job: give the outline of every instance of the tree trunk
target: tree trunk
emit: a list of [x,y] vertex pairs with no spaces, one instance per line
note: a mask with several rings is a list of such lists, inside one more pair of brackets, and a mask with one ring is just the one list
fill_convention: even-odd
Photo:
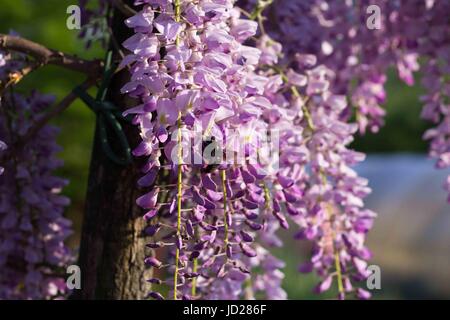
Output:
[[[99,137],[99,128],[97,123],[89,176],[85,215],[83,223],[79,257],[79,265],[81,269],[82,283],[81,289],[74,292],[72,299],[143,299],[148,293],[148,288],[145,279],[151,275],[151,271],[145,268],[144,261],[145,240],[143,236],[144,222],[142,210],[135,204],[136,198],[141,194],[135,185],[140,175],[139,165],[135,162],[125,167],[114,164],[107,158],[102,149]],[[120,94],[120,89],[126,82],[129,77],[127,69],[114,77],[111,83],[108,100],[122,108],[130,104],[126,97]],[[124,24],[125,17],[116,10],[113,19],[113,31],[116,42],[120,45],[130,34],[130,30]],[[137,145],[138,137],[138,130],[130,124],[122,123],[125,133],[132,148]],[[114,140],[110,141],[114,150]]]

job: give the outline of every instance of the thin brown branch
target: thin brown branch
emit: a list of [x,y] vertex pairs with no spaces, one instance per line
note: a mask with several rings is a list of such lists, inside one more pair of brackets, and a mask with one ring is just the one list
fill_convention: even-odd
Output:
[[113,5],[127,17],[129,17],[134,16],[137,12],[121,0],[112,0]]
[[72,55],[48,48],[42,45],[26,39],[25,38],[2,34],[0,34],[0,49],[18,52],[26,54],[34,58],[39,64],[50,64],[60,66],[75,71],[81,72],[89,75],[95,78],[101,74],[102,70],[102,62],[98,60],[84,60]]

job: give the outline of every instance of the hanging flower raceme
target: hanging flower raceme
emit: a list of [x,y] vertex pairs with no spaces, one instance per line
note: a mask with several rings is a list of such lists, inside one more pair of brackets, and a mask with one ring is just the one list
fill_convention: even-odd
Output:
[[[162,169],[167,168],[171,177],[165,186],[154,186],[137,203],[149,211],[145,216],[151,223],[148,234],[153,236],[159,231],[163,232],[162,238],[169,241],[149,244],[151,248],[170,246],[175,257],[175,266],[165,265],[154,257],[148,257],[147,264],[158,268],[169,266],[174,274],[174,298],[236,298],[262,290],[271,298],[283,299],[286,295],[276,287],[283,280],[279,270],[282,265],[260,245],[282,246],[275,233],[279,227],[289,228],[286,211],[317,248],[321,253],[315,256],[313,266],[328,284],[336,276],[341,295],[354,291],[350,286],[350,266],[359,262],[360,279],[368,275],[363,265],[370,255],[364,245],[364,237],[375,214],[363,208],[362,198],[368,194],[367,181],[358,177],[350,167],[363,159],[360,155],[346,148],[358,127],[342,122],[341,115],[346,107],[345,98],[331,94],[329,90],[333,72],[322,66],[315,67],[316,57],[309,55],[299,55],[286,71],[279,59],[282,55],[282,46],[264,34],[257,41],[258,49],[241,45],[243,41],[256,34],[256,26],[252,21],[240,19],[238,12],[225,5],[206,1],[195,5],[188,3],[167,3],[158,7],[146,6],[138,15],[126,21],[137,33],[124,44],[132,53],[124,59],[123,65],[131,65],[132,78],[123,90],[144,103],[126,112],[136,114],[135,121],[140,127],[143,141],[134,154],[149,156],[149,162],[144,168],[146,174],[139,182],[146,187],[153,186]],[[183,144],[196,139],[193,131],[200,124],[202,152],[214,145],[214,150],[232,150],[234,155],[243,145],[245,166],[221,161],[218,166],[204,165],[204,154],[184,154]],[[250,156],[264,156],[273,162],[273,157],[254,136],[272,130],[278,133],[279,159],[263,168],[248,163]],[[258,252],[273,262],[263,275],[251,276],[252,268],[262,262]],[[201,163],[191,166],[183,164],[200,156]],[[204,136],[216,138],[204,149]],[[236,135],[231,132],[238,126],[242,130]],[[162,280],[150,279],[152,283],[162,284]],[[152,298],[162,298],[159,294],[152,292]],[[219,280],[221,285],[212,287]]]
[[[123,45],[132,52],[122,63],[131,67],[133,77],[123,90],[143,103],[130,110],[141,129],[142,143],[135,151],[136,155],[149,157],[140,184],[151,189],[137,202],[149,211],[145,217],[151,222],[150,235],[164,229],[175,257],[175,284],[180,279],[179,289],[174,289],[174,297],[237,297],[257,287],[248,284],[252,262],[265,245],[281,245],[275,234],[276,229],[289,227],[286,212],[301,229],[296,237],[314,242],[314,254],[311,262],[302,267],[302,271],[315,269],[325,280],[316,288],[320,293],[330,288],[335,277],[341,298],[353,292],[362,299],[370,295],[362,289],[354,289],[350,280],[361,280],[368,276],[366,261],[371,255],[364,245],[365,236],[372,226],[375,213],[364,208],[363,198],[370,192],[366,180],[358,176],[351,167],[364,159],[364,155],[347,149],[356,132],[377,131],[383,125],[386,75],[389,66],[396,65],[400,77],[410,86],[414,81],[413,73],[419,69],[418,57],[426,57],[427,68],[424,83],[429,92],[425,98],[424,117],[440,124],[424,136],[432,140],[431,155],[438,158],[438,168],[449,166],[448,84],[445,77],[448,72],[448,37],[443,36],[448,28],[448,20],[442,18],[448,2],[406,3],[400,5],[384,0],[376,1],[382,12],[379,30],[361,27],[369,1],[353,6],[347,2],[318,0],[304,1],[239,1],[265,28],[257,38],[242,44],[257,33],[255,22],[241,18],[232,1],[202,1],[195,3],[184,1],[136,1],[136,5],[143,5],[143,10],[126,22],[137,33]],[[252,156],[261,157],[265,152],[257,133],[277,131],[279,142],[279,159],[264,169],[249,163]],[[215,150],[213,158],[231,147],[233,155],[243,146],[244,163],[221,161],[215,166],[206,160],[202,151]],[[218,292],[207,291],[218,277],[225,283]],[[184,147],[192,145],[201,149],[187,154]],[[415,28],[433,20],[433,28]],[[277,23],[262,16],[270,11]],[[232,132],[238,127],[243,131],[237,135]],[[200,163],[188,164],[193,159],[201,159]],[[233,273],[233,283],[225,276]],[[169,179],[160,179],[162,173],[168,175]],[[164,180],[166,185],[153,186]],[[349,123],[355,114],[356,123]],[[343,95],[349,97],[350,106]]]
[[[120,1],[100,0],[94,10],[88,0],[80,0],[84,27],[81,36],[90,42],[106,39],[112,5],[124,15],[136,12],[124,22],[135,33],[122,44],[128,51],[119,68],[130,69],[130,80],[121,90],[137,103],[126,111],[140,132],[140,143],[132,153],[141,160],[142,176],[137,182],[143,193],[135,202],[145,211],[143,217],[148,224],[144,231],[149,240],[145,265],[156,270],[154,278],[144,279],[152,285],[148,298],[199,299],[287,299],[281,286],[284,263],[271,254],[269,248],[283,246],[277,232],[295,225],[298,231],[294,237],[312,243],[312,257],[299,268],[300,272],[316,272],[322,279],[314,290],[321,294],[336,285],[341,300],[350,295],[366,300],[371,294],[354,284],[368,277],[367,262],[372,256],[364,242],[377,214],[365,208],[364,199],[370,192],[367,181],[352,169],[366,156],[349,148],[355,134],[379,130],[384,120],[385,86],[388,68],[395,66],[401,79],[410,86],[422,60],[425,86],[423,117],[437,124],[423,136],[431,142],[430,155],[437,159],[437,168],[450,168],[450,66],[449,1],[415,1],[363,0],[355,4],[351,1],[313,0],[240,0],[237,7],[234,0],[135,0],[133,9]],[[29,98],[4,90],[23,78],[24,56],[13,56],[8,52],[0,52],[0,268],[0,299],[57,299],[67,294],[62,272],[73,256],[64,243],[70,232],[70,224],[62,215],[68,200],[59,194],[66,182],[52,174],[62,164],[54,156],[59,149],[55,142],[56,128],[47,125],[30,138],[26,133],[52,101],[50,97],[33,93]],[[375,29],[368,25],[366,8],[376,4],[382,13]],[[443,186],[450,194],[450,175]]]
[[[238,3],[248,11],[265,3],[266,9],[261,20],[269,34],[283,45],[284,51],[291,61],[296,54],[302,60],[302,52],[315,55],[319,64],[324,65],[335,73],[332,86],[333,93],[347,95],[352,105],[345,108],[341,116],[344,120],[355,115],[361,133],[367,131],[378,132],[384,121],[385,110],[381,106],[386,99],[385,86],[388,68],[393,67],[397,69],[399,77],[408,85],[414,84],[414,73],[420,69],[419,58],[423,59],[424,71],[423,84],[428,93],[423,97],[424,105],[423,117],[441,125],[425,133],[425,138],[431,141],[430,155],[438,159],[437,168],[447,168],[449,163],[448,107],[448,79],[449,35],[450,23],[446,13],[449,9],[450,1],[407,1],[399,2],[386,0],[368,1],[360,1],[356,5],[350,1],[311,0],[299,1],[280,0],[275,3],[259,0],[242,0]],[[369,5],[378,9],[375,21],[368,11]]]
[[[171,285],[173,299],[210,298],[238,298],[245,293],[243,285],[251,282],[250,273],[260,245],[253,243],[257,233],[267,228],[265,216],[259,209],[265,206],[263,176],[251,162],[261,144],[257,134],[267,127],[260,115],[272,105],[261,94],[263,90],[261,81],[254,71],[260,56],[260,50],[241,44],[256,33],[257,23],[241,18],[232,1],[161,1],[157,3],[150,1],[136,1],[137,5],[144,4],[142,10],[126,22],[136,33],[123,44],[131,53],[123,59],[122,65],[130,65],[132,79],[122,90],[143,103],[125,112],[135,115],[134,122],[140,127],[142,142],[134,151],[135,156],[147,156],[147,162],[143,169],[145,176],[137,183],[150,190],[136,201],[149,212],[144,216],[149,222],[148,235],[160,240],[148,245],[153,249],[168,247],[172,263],[164,264],[153,255],[145,260],[149,266],[157,268],[168,267],[172,277],[168,281],[149,279],[150,283]],[[216,281],[223,283],[220,293],[211,289]],[[150,297],[158,299],[163,298],[158,292],[151,292]],[[283,298],[280,288],[277,292],[273,297]],[[267,273],[276,272],[273,263]]]
[[32,124],[53,101],[52,97],[33,92],[29,98],[17,94],[7,93],[2,97],[0,117],[0,137],[11,147],[0,155],[0,160],[5,171],[0,177],[0,266],[2,270],[0,277],[0,299],[54,299],[63,297],[68,293],[64,278],[66,267],[73,257],[71,251],[64,243],[71,231],[71,223],[63,217],[63,211],[70,201],[59,193],[68,182],[53,175],[55,169],[61,166],[61,161],[55,158],[55,154],[61,150],[54,140],[58,130],[52,126],[45,126],[26,142],[16,146],[16,142],[23,137]]
[[[373,132],[377,132],[382,125],[385,112],[381,105],[385,100],[384,84],[386,79],[385,74],[387,67],[386,60],[392,61],[389,50],[391,40],[385,30],[372,30],[366,27],[362,23],[366,18],[366,8],[370,5],[380,5],[383,13],[386,5],[383,1],[363,1],[356,5],[348,1],[311,0],[299,1],[280,0],[269,4],[263,14],[265,28],[270,36],[282,44],[284,53],[292,61],[296,55],[301,61],[304,54],[310,54],[320,64],[335,72],[332,85],[332,93],[349,95],[357,114],[357,118],[360,132],[364,133],[368,129]],[[250,0],[241,0],[241,5],[249,10],[257,5],[263,4],[268,1]],[[347,119],[353,115],[353,108],[347,107],[341,116]],[[409,69],[410,65],[404,66],[405,74]]]
[[[370,228],[375,214],[363,208],[363,198],[370,192],[366,180],[359,177],[351,167],[364,159],[364,155],[355,152],[346,148],[357,130],[357,126],[343,121],[341,115],[347,106],[345,97],[332,94],[330,88],[335,73],[323,66],[316,66],[316,58],[311,55],[297,55],[295,61],[291,62],[281,55],[282,46],[267,35],[262,35],[257,43],[269,63],[261,66],[261,73],[270,79],[264,94],[272,103],[274,107],[265,115],[272,128],[278,128],[280,137],[279,160],[280,167],[271,184],[273,191],[275,212],[279,212],[283,205],[287,212],[300,228],[296,238],[312,241],[314,245],[312,261],[300,269],[304,271],[316,270],[318,274],[324,278],[324,282],[317,287],[318,292],[328,291],[335,277],[342,299],[348,293],[355,292],[361,297],[368,294],[361,289],[353,290],[350,284],[350,277],[362,279],[368,276],[366,260],[371,257],[364,245],[365,235]],[[287,223],[283,216],[279,216],[281,227]],[[359,264],[356,275],[351,270],[355,264]]]
[[[407,22],[407,26],[416,25],[422,25],[432,22],[430,28],[414,29],[416,33],[408,35],[408,41],[416,41],[419,45],[417,49],[420,56],[427,58],[423,69],[424,75],[422,81],[423,86],[426,90],[426,94],[421,98],[424,104],[422,112],[422,117],[437,125],[424,134],[424,139],[430,140],[430,156],[437,159],[436,167],[439,169],[450,169],[450,80],[448,76],[450,69],[450,23],[444,14],[450,10],[450,2],[446,1],[436,1],[433,5],[426,8],[428,10],[422,10],[413,6],[404,8],[409,13],[410,21],[400,21],[404,23]],[[448,200],[450,204],[450,174],[444,184],[444,189],[449,193]]]

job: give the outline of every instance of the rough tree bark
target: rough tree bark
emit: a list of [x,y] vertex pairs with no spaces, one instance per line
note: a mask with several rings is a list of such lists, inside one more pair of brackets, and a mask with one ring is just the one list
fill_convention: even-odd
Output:
[[[144,228],[144,222],[142,218],[142,210],[136,206],[135,201],[140,194],[136,186],[136,182],[139,176],[139,164],[135,163],[125,167],[114,164],[104,155],[99,139],[99,129],[97,125],[89,176],[85,215],[83,222],[79,260],[82,276],[82,288],[73,294],[72,299],[142,299],[147,295],[148,289],[145,279],[149,277],[150,270],[144,267],[145,244],[142,232]],[[109,90],[109,101],[122,108],[129,104],[124,96],[120,94],[120,89],[127,80],[129,73],[125,70],[114,77]],[[125,17],[116,9],[113,19],[113,31],[116,42],[120,44],[131,34],[124,24]],[[127,123],[122,123],[131,147],[137,146],[138,134],[137,129]]]

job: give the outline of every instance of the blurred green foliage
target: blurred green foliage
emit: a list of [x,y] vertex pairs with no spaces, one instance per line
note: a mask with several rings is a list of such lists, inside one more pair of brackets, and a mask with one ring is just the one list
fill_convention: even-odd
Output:
[[357,150],[369,153],[381,153],[406,152],[423,153],[427,151],[427,142],[422,139],[422,135],[430,125],[430,124],[420,118],[421,109],[422,105],[419,99],[424,92],[420,85],[420,77],[416,75],[415,85],[410,87],[398,80],[396,72],[391,69],[386,87],[387,91],[387,101],[385,108],[387,112],[386,121],[386,125],[376,134],[367,134],[363,136],[358,136],[352,147]]
[[[69,5],[76,4],[78,0],[1,0],[0,21],[0,33],[7,33],[12,29],[25,37],[55,49],[78,55],[85,58],[102,58],[104,54],[100,47],[94,47],[89,50],[85,49],[83,44],[77,37],[77,31],[66,29],[66,10]],[[72,199],[72,204],[66,214],[74,220],[76,233],[72,243],[77,244],[85,197],[95,118],[91,111],[78,100],[62,115],[53,121],[62,128],[58,142],[65,148],[60,156],[65,162],[65,166],[58,174],[69,179],[71,184],[63,191]],[[421,90],[416,86],[410,88],[398,81],[393,72],[388,83],[387,124],[378,135],[369,134],[356,140],[353,146],[359,150],[367,152],[424,152],[427,146],[421,139],[422,134],[426,128],[426,124],[419,119],[420,103],[418,99]],[[17,90],[24,92],[35,89],[45,93],[52,93],[60,100],[77,85],[83,81],[85,76],[56,67],[49,66],[39,70],[28,76],[20,84]],[[299,277],[297,270],[300,248],[288,247],[277,251],[275,255],[287,261],[285,287],[292,299],[321,298],[311,294],[311,290],[317,282],[317,278],[313,275]]]

